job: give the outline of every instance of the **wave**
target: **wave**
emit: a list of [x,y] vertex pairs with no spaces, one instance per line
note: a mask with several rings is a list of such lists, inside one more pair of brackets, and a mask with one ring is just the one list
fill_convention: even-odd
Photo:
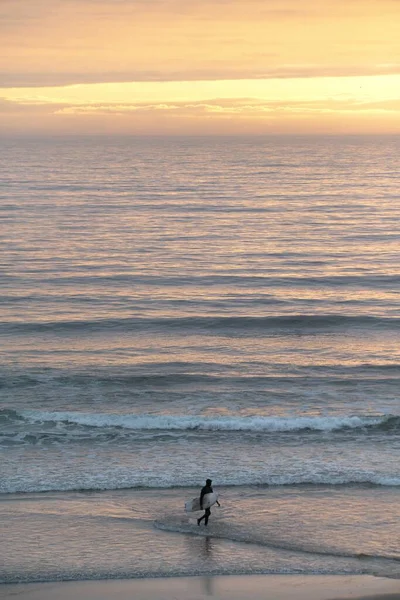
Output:
[[[249,288],[249,286],[262,287],[280,286],[301,287],[315,286],[320,287],[333,287],[354,286],[366,288],[380,288],[384,286],[392,287],[400,284],[400,276],[397,274],[335,275],[308,277],[285,275],[281,276],[237,274],[199,275],[182,275],[178,277],[170,276],[119,273],[107,275],[101,274],[91,275],[87,273],[81,274],[77,273],[73,275],[42,276],[41,280],[45,283],[70,284],[82,283],[89,284],[121,284],[121,283],[176,287],[187,286],[221,286],[232,285]],[[285,257],[304,258],[304,254],[285,253]],[[277,258],[281,258],[282,254],[276,253]],[[20,277],[14,276],[15,280]]]
[[125,332],[134,331],[151,331],[168,330],[186,335],[191,332],[216,333],[214,332],[244,334],[249,331],[253,336],[255,331],[259,332],[277,330],[282,335],[296,333],[300,331],[347,329],[351,327],[360,328],[370,327],[397,329],[400,325],[400,318],[390,317],[379,317],[363,315],[358,316],[335,314],[295,314],[291,315],[263,316],[231,316],[227,317],[219,316],[197,316],[178,318],[114,318],[87,320],[66,320],[30,322],[14,321],[0,323],[3,333],[63,333],[71,333],[84,330],[88,331],[121,330]]
[[[40,387],[52,388],[57,395],[57,388],[67,386],[77,387],[104,386],[129,388],[130,393],[140,392],[141,388],[164,388],[197,384],[202,384],[204,390],[205,386],[223,386],[238,387],[261,386],[272,384],[278,386],[287,385],[310,386],[310,376],[305,368],[305,373],[260,375],[261,374],[243,375],[229,372],[229,366],[217,362],[212,364],[169,364],[170,370],[164,373],[165,364],[156,364],[144,365],[140,372],[134,373],[112,372],[48,372],[12,374],[0,375],[0,389],[10,389]],[[399,364],[362,364],[351,367],[332,367],[314,364],[312,368],[312,385],[353,385],[355,377],[358,385],[367,384],[399,385],[400,376]]]
[[117,428],[129,430],[184,431],[196,430],[200,431],[276,432],[292,432],[311,431],[332,432],[344,430],[373,429],[388,431],[393,430],[400,430],[400,416],[392,415],[386,415],[366,416],[362,415],[277,417],[273,416],[214,416],[188,415],[123,414],[107,413],[87,413],[72,411],[43,411],[31,410],[15,411],[6,409],[0,411],[0,423],[4,420],[23,420],[34,423],[61,423],[96,428]]
[[[182,385],[196,383],[201,383],[205,384],[210,383],[226,382],[226,378],[221,376],[210,374],[192,373],[178,372],[160,373],[122,374],[108,375],[79,373],[54,375],[44,374],[30,374],[16,375],[0,378],[0,388],[9,388],[14,389],[18,387],[28,387],[48,385],[53,386],[58,385],[65,386],[94,385],[129,386],[134,388],[147,385],[154,387],[164,387],[174,385]],[[236,377],[233,379],[236,384],[242,383],[248,385],[249,381],[249,377]],[[256,378],[255,381],[260,380],[262,382],[271,380],[276,381],[276,378]],[[215,365],[210,365],[210,369]]]
[[[81,492],[144,489],[152,490],[186,489],[188,494],[192,494],[194,489],[198,488],[200,478],[198,474],[177,479],[176,473],[153,475],[151,480],[143,474],[133,475],[131,469],[123,473],[119,473],[116,477],[115,472],[92,474],[86,474],[77,480],[72,475],[70,479],[56,480],[50,476],[43,475],[39,480],[30,480],[26,478],[22,481],[4,480],[0,481],[0,494],[56,492]],[[240,475],[231,476],[220,474],[218,478],[218,491],[224,488],[302,487],[312,486],[335,487],[357,487],[361,486],[391,488],[400,488],[400,474],[383,475],[376,473],[357,473],[337,474],[333,473],[317,474],[299,472],[295,474],[267,475],[261,477],[249,471]]]

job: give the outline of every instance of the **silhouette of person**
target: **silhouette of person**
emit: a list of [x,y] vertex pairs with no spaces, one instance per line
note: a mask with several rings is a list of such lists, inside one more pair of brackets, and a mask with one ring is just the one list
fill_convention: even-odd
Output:
[[[212,481],[211,479],[207,479],[206,481],[206,485],[202,488],[200,496],[200,506],[203,511],[203,500],[205,495],[208,494],[213,493],[212,485]],[[203,516],[197,519],[197,523],[199,526],[201,522],[204,518],[205,524],[206,527],[208,525],[208,521],[211,514],[211,512],[210,508],[206,508]],[[221,505],[220,504],[217,499],[216,503],[219,507]]]

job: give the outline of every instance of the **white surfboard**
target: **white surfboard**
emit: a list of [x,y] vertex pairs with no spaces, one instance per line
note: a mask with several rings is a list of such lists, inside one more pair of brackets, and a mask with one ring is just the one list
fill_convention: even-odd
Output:
[[200,507],[200,496],[186,502],[185,505],[185,512],[194,512],[204,510],[207,508],[209,508],[217,502],[218,498],[218,493],[214,492],[213,493],[205,494],[203,498],[203,508]]

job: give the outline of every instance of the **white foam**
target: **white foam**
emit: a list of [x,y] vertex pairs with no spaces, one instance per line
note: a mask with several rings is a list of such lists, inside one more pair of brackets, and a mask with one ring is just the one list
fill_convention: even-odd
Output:
[[134,430],[189,430],[224,431],[284,432],[308,429],[319,431],[332,431],[347,428],[357,429],[381,424],[389,419],[391,415],[381,416],[320,416],[316,417],[308,416],[287,417],[247,416],[203,416],[132,414],[65,412],[53,412],[28,410],[19,413],[25,418],[35,422],[53,422],[60,423],[64,422],[93,427],[117,427]]
[[[151,481],[140,475],[135,477],[128,473],[115,475],[109,473],[102,476],[86,474],[64,478],[58,478],[44,474],[40,477],[19,479],[12,481],[0,481],[0,493],[4,494],[11,493],[86,490],[111,490],[140,488],[157,489],[174,489],[178,486],[192,488],[198,486],[199,476],[183,478],[177,483],[176,477],[159,475],[154,477]],[[257,474],[251,473],[249,474],[235,477],[223,476],[219,477],[219,485],[226,487],[238,487],[254,485],[263,486],[327,485],[332,486],[355,485],[373,485],[385,487],[400,487],[400,476],[391,476],[385,477],[377,474],[359,473],[352,473],[337,475],[332,473],[323,475],[321,474],[301,473],[296,476],[287,474],[279,476],[261,477]]]

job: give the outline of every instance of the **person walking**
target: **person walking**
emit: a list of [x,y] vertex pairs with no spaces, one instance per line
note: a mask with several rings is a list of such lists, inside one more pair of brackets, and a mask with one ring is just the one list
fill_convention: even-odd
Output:
[[[207,479],[206,481],[206,485],[202,488],[200,496],[200,506],[203,511],[203,502],[204,496],[208,494],[213,493],[212,485],[212,481],[211,479]],[[211,512],[210,507],[209,507],[205,509],[205,512],[203,516],[197,519],[197,523],[199,526],[201,522],[204,518],[204,523],[206,527],[208,525],[208,521],[211,514]],[[216,503],[220,508],[220,503],[216,499]]]

